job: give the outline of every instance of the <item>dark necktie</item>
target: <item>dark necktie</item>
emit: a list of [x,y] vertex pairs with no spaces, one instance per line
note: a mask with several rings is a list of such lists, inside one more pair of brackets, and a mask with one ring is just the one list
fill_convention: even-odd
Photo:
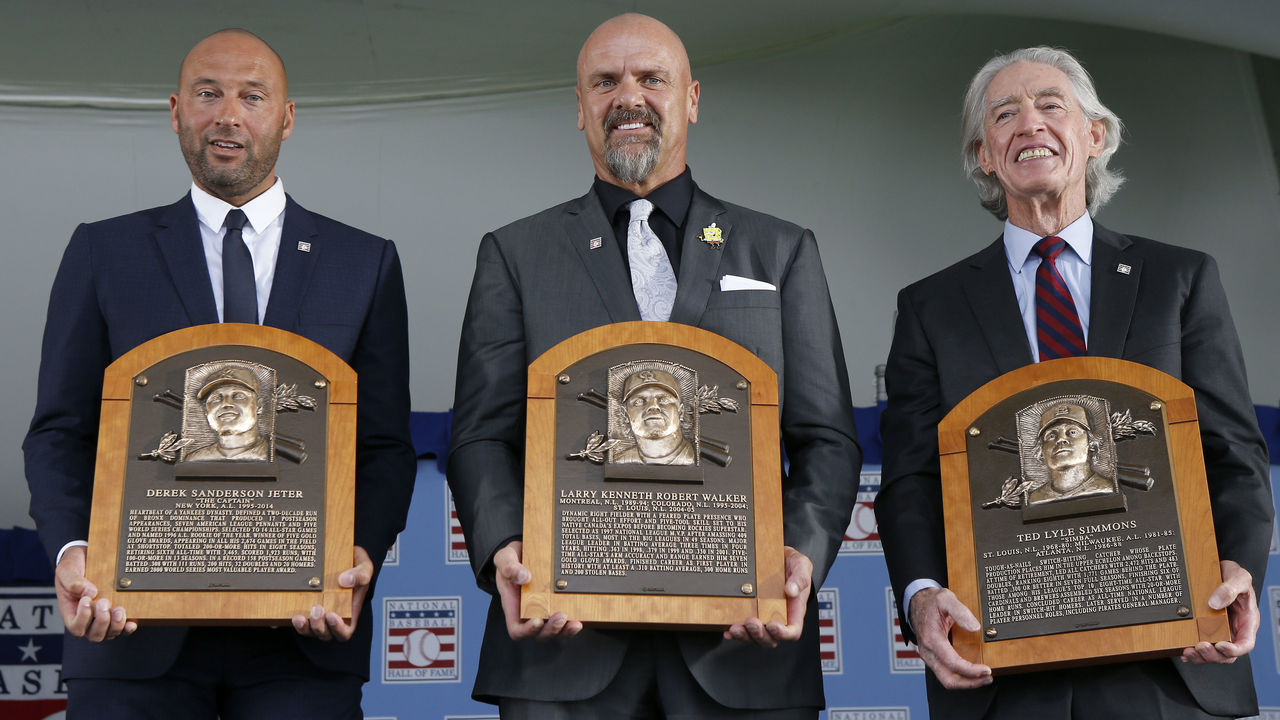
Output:
[[226,231],[223,240],[223,322],[258,324],[257,296],[252,256],[242,237],[242,230],[248,219],[241,209],[233,209],[227,213],[225,220]]
[[1042,258],[1036,274],[1036,322],[1039,357],[1041,361],[1059,358],[1084,355],[1086,351],[1085,339],[1075,304],[1070,292],[1055,265],[1055,260],[1066,248],[1065,240],[1055,236],[1049,236],[1037,242],[1032,250]]

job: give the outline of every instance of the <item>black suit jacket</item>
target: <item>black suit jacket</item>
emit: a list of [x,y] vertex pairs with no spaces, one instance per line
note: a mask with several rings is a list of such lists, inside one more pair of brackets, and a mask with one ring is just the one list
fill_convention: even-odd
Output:
[[[791,465],[783,481],[784,540],[813,560],[815,587],[820,584],[835,557],[856,496],[861,462],[840,339],[815,241],[810,231],[751,210],[723,203],[695,189],[688,215],[672,321],[697,326],[725,336],[758,355],[777,372],[780,394],[781,433]],[[482,240],[462,334],[448,477],[479,584],[495,595],[491,555],[521,533],[527,366],[543,352],[571,335],[605,324],[641,319],[621,254],[596,194],[591,193],[486,235]],[[587,629],[574,638],[543,643],[510,641],[496,596],[490,607],[475,696],[490,701],[499,696],[544,700],[579,700],[599,693],[617,673],[631,633]],[[823,702],[815,604],[811,599],[803,638],[770,651],[721,639],[720,633],[680,633],[682,656],[702,687],[716,700],[730,707],[822,706]],[[720,291],[718,282],[727,273],[772,283],[778,290]],[[725,245],[719,250],[696,239],[700,229],[714,222],[722,230]],[[601,238],[602,247],[590,249],[592,238]]]
[[[188,194],[176,203],[78,227],[72,236],[53,284],[43,342],[36,411],[23,445],[33,518],[50,559],[69,541],[87,539],[104,369],[109,363],[140,344],[174,329],[219,322],[194,206]],[[275,273],[264,324],[297,333],[319,343],[349,363],[359,374],[358,402],[355,539],[379,565],[405,520],[417,466],[408,431],[409,410],[407,318],[401,267],[393,243],[305,210],[289,197]],[[143,627],[131,635],[97,645],[67,636],[64,660],[65,677],[147,678],[161,675],[175,660],[187,629]],[[306,655],[321,668],[367,676],[371,631],[371,594],[365,602],[354,638],[345,645],[298,638]],[[111,584],[104,578],[89,578],[107,595]],[[310,253],[298,249],[299,242],[310,243]]]
[[[1194,388],[1220,558],[1236,561],[1252,574],[1259,597],[1267,560],[1272,517],[1268,459],[1247,386],[1242,354],[1214,260],[1206,254],[1137,237],[1118,234],[1094,223],[1088,354],[1142,363],[1177,377]],[[884,447],[883,485],[876,502],[876,514],[906,638],[913,640],[902,604],[902,591],[914,579],[929,578],[947,584],[936,423],[960,401],[987,381],[1035,361],[1017,305],[1002,238],[984,250],[903,290],[898,296],[898,318],[886,374],[888,405],[881,424]],[[1214,714],[1256,714],[1256,700],[1247,658],[1225,667],[1174,663],[1201,707]],[[946,692],[930,675],[930,706],[935,717],[977,718],[1003,683],[1018,682],[1018,675],[997,680],[993,686],[973,691]]]

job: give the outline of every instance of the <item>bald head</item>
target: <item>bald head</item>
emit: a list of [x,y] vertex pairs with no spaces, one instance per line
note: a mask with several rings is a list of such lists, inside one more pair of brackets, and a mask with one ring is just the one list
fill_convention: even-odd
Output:
[[670,56],[671,70],[688,83],[692,80],[689,58],[682,41],[676,33],[659,20],[639,13],[627,13],[610,19],[598,26],[587,39],[580,51],[577,67],[578,81],[581,86],[584,76],[584,62],[592,53],[611,46],[630,43],[661,51]]
[[247,30],[227,29],[208,36],[195,45],[181,64],[178,90],[170,97],[171,122],[196,185],[210,194],[238,207],[271,187],[275,181],[275,166],[281,142],[292,134],[295,105],[290,101],[283,62],[268,44]]
[[261,58],[267,65],[274,64],[284,84],[283,88],[287,96],[287,77],[283,60],[271,46],[254,33],[240,28],[229,28],[214,32],[201,40],[188,52],[180,66],[179,87],[182,85],[184,74],[194,59],[198,59],[211,51],[220,52],[229,47]]
[[692,78],[688,56],[681,39],[666,25],[648,16],[630,13],[605,21],[588,38],[579,53],[577,68],[578,129],[584,130],[597,175],[605,181],[630,189],[641,197],[684,172],[688,124],[696,122],[700,87]]

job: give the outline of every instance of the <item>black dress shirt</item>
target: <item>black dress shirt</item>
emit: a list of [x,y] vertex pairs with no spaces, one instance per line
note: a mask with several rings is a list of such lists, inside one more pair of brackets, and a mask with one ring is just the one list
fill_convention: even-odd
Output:
[[[678,176],[651,191],[645,198],[654,204],[655,209],[649,219],[649,225],[666,249],[674,274],[679,277],[679,264],[688,212],[694,188],[690,169],[686,166],[685,170]],[[597,177],[592,185],[601,202],[604,213],[611,221],[617,243],[621,251],[624,263],[629,271],[629,263],[627,255],[627,232],[630,219],[629,204],[640,197],[632,191],[612,184]]]

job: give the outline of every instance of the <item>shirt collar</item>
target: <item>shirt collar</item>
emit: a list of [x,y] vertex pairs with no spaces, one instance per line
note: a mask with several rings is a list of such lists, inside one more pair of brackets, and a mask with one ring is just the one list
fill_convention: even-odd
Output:
[[[1043,237],[1024,229],[1016,226],[1006,219],[1003,234],[1006,255],[1010,266],[1015,273],[1021,273],[1026,263],[1032,259],[1034,245]],[[1064,240],[1086,266],[1090,265],[1093,233],[1093,222],[1087,211],[1079,218],[1055,235]]]
[[[286,198],[282,179],[278,177],[272,186],[239,208],[245,212],[251,226],[256,233],[261,233],[285,210]],[[200,222],[216,233],[222,230],[227,213],[235,207],[198,187],[193,181],[190,194]]]
[[[690,170],[687,165],[685,170],[678,176],[651,191],[646,197],[660,211],[678,227],[683,227],[691,202],[694,186]],[[601,202],[602,208],[611,221],[624,206],[639,198],[633,191],[608,183],[597,176],[594,181],[593,187]]]

